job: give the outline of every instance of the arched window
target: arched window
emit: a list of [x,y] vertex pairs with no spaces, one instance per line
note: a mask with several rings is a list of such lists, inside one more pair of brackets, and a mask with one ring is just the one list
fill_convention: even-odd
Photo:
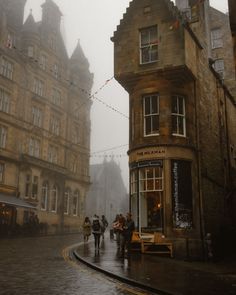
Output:
[[67,215],[68,215],[70,211],[69,212],[70,208],[70,201],[71,191],[68,187],[65,192],[64,199],[64,214]]
[[50,200],[51,200],[50,204],[50,208],[51,212],[57,212],[57,207],[58,193],[58,189],[56,185],[54,185],[51,192],[51,196]]
[[79,191],[75,191],[73,195],[72,202],[72,212],[73,216],[78,216],[79,208]]
[[41,210],[45,211],[47,210],[48,196],[48,189],[49,187],[47,182],[44,182],[42,187],[41,200]]

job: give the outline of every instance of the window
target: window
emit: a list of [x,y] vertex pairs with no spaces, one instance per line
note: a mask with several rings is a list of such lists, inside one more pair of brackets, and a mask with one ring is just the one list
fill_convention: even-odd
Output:
[[38,95],[41,96],[43,96],[44,92],[44,85],[43,81],[40,80],[36,78],[34,80],[33,88],[33,92]]
[[157,135],[159,132],[159,96],[157,95],[149,95],[151,96],[146,96],[143,98],[144,118],[144,134],[145,136],[152,135]]
[[30,138],[29,143],[29,155],[35,157],[39,157],[40,155],[40,142],[39,140],[34,138]]
[[38,127],[42,127],[42,110],[39,108],[35,106],[33,106],[32,109],[32,121],[33,125],[37,126]]
[[47,210],[48,194],[48,183],[46,182],[44,182],[42,188],[41,203],[41,210],[45,211],[46,210]]
[[130,187],[131,195],[133,195],[137,193],[137,172],[135,171],[131,171],[130,180]]
[[72,142],[75,144],[79,144],[80,138],[79,126],[78,125],[74,125],[73,127],[72,134]]
[[72,203],[72,214],[75,216],[79,215],[78,214],[78,205],[79,193],[77,192],[75,192],[74,196],[73,194]]
[[41,69],[46,70],[47,60],[47,59],[46,55],[42,54],[40,57],[40,64],[39,65]]
[[140,30],[140,63],[142,64],[149,63],[157,61],[158,57],[158,35],[157,26],[154,26]]
[[28,46],[28,52],[27,52],[29,57],[33,58],[34,56],[34,47],[32,46]]
[[52,116],[50,122],[50,132],[51,132],[56,135],[59,135],[60,131],[60,119],[58,117]]
[[61,98],[61,91],[60,91],[57,89],[53,88],[52,93],[52,103],[58,106],[61,106],[61,101],[62,103]]
[[31,175],[29,174],[26,175],[25,188],[25,198],[29,198],[30,194],[31,180]]
[[56,51],[56,38],[53,36],[49,38],[49,44],[50,48],[54,51]]
[[64,196],[64,214],[68,215],[69,213],[69,209],[70,195],[70,191],[71,190],[67,189]]
[[220,28],[218,28],[211,31],[211,39],[212,49],[223,47],[223,45],[222,32]]
[[6,146],[6,144],[7,130],[8,129],[2,126],[0,126],[0,148],[5,148]]
[[7,78],[11,80],[13,79],[13,64],[5,58],[3,56],[1,62],[0,74]]
[[58,158],[58,149],[55,147],[50,145],[48,149],[48,160],[49,162],[57,164]]
[[32,189],[32,197],[33,199],[37,199],[38,193],[38,176],[34,176],[33,178]]
[[10,98],[9,94],[2,89],[0,89],[0,111],[2,111],[8,113],[9,113],[10,109]]
[[213,67],[218,74],[219,74],[222,79],[224,79],[224,60],[222,59],[218,59],[217,61],[216,59],[213,65]]
[[140,192],[158,191],[162,191],[163,189],[163,182],[162,167],[157,167],[153,168],[151,167],[147,167],[149,168],[144,168],[140,169],[140,173],[139,178],[140,176],[139,182],[140,180],[140,187],[139,185]]
[[5,164],[4,163],[0,163],[0,183],[3,183],[4,179]]
[[51,197],[50,208],[51,212],[57,212],[57,205],[58,191],[57,186],[54,185],[52,190],[51,193]]
[[14,48],[16,45],[16,37],[14,33],[13,32],[9,32],[7,36],[7,38],[6,47],[10,49]]
[[185,111],[185,98],[182,96],[176,95],[172,97],[172,133],[173,135],[186,136]]
[[59,77],[59,66],[56,64],[54,64],[53,69],[53,75],[57,80]]

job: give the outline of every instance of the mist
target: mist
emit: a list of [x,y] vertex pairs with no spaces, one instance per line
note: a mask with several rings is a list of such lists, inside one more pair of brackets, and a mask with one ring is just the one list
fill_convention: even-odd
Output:
[[[129,127],[128,120],[129,113],[128,94],[113,78],[113,44],[110,39],[120,22],[129,4],[130,0],[53,0],[59,7],[63,15],[62,20],[62,26],[61,30],[64,38],[69,56],[71,55],[79,39],[79,41],[86,57],[87,57],[90,64],[90,70],[94,75],[94,83],[92,93],[99,91],[95,96],[105,103],[105,105],[94,98],[91,113],[91,164],[100,163],[104,161],[104,156],[108,161],[112,158],[120,165],[125,185],[128,191],[128,158],[127,154],[128,146]],[[41,5],[45,0],[28,0],[25,9],[25,18],[30,12],[30,8],[36,21],[41,19]],[[228,10],[227,0],[210,0],[212,6],[224,12]],[[100,90],[103,85],[104,87]]]

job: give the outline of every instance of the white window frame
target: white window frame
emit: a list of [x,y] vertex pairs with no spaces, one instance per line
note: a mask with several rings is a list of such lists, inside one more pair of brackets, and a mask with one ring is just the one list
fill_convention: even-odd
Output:
[[[58,194],[58,189],[56,185],[54,185],[51,191],[50,202],[50,211],[54,213],[58,212],[57,211]],[[53,204],[53,202],[55,202],[54,207],[52,206]]]
[[[155,136],[159,135],[159,96],[158,94],[150,94],[152,95],[147,95],[143,96],[143,113],[144,131],[144,136],[146,137],[151,136]],[[157,110],[158,111],[154,113],[153,110],[153,106],[152,99],[155,98],[156,100]],[[147,133],[147,120],[150,119],[151,121],[151,129],[150,133]],[[148,98],[150,103],[149,102],[150,113],[146,113],[146,108],[145,103]],[[157,118],[157,122],[158,126],[157,130],[154,130],[154,122],[156,116]]]
[[130,174],[130,189],[131,195],[133,195],[137,193],[137,180],[138,182],[137,175],[137,170],[132,170]]
[[29,141],[29,154],[30,156],[39,158],[40,156],[40,141],[38,139],[34,138],[30,138]]
[[223,47],[223,39],[222,32],[221,28],[216,28],[212,30],[211,31],[211,41],[212,49],[221,48]]
[[[186,100],[184,96],[180,95],[173,95],[172,98],[172,134],[174,136],[186,137],[186,105],[185,107],[186,102],[185,102]],[[173,118],[176,118],[177,122],[177,132],[173,132]],[[176,97],[177,105],[177,112],[173,112],[174,97],[175,99]],[[183,128],[183,133],[180,132],[179,125],[180,120],[182,120]],[[181,114],[180,109],[180,99],[184,100],[183,101],[183,111]]]
[[0,74],[7,78],[11,80],[13,80],[13,63],[9,61],[9,60],[4,57],[1,58],[1,63]]
[[[163,192],[164,188],[164,184],[163,167],[159,166],[155,166],[157,167],[149,167],[141,168],[139,171],[139,192],[142,193],[147,192],[151,192],[158,191]],[[161,188],[157,188],[156,185],[156,181],[161,182]],[[151,169],[153,177],[148,177],[148,173]],[[149,189],[149,186],[152,182],[152,189]],[[155,172],[158,171],[157,173]],[[141,184],[143,183],[144,185]]]
[[70,195],[71,193],[69,189],[68,188],[65,192],[64,197],[64,213],[65,215],[69,215],[69,213],[70,205],[69,207],[70,201]]
[[42,187],[41,200],[41,204],[40,202],[41,209],[42,211],[46,211],[47,210],[48,194],[49,190],[49,186],[47,182],[44,182]]
[[[146,28],[144,28],[140,29],[139,37],[140,49],[139,47],[140,53],[140,64],[146,64],[156,62],[158,59],[158,29],[157,25]],[[144,60],[143,55],[144,51],[148,51],[148,56],[147,60]],[[144,42],[144,38],[142,37],[143,33],[145,33],[148,35],[147,38],[148,39],[145,44]],[[156,32],[154,40],[152,40],[151,34],[153,30],[156,30]],[[156,55],[153,59],[153,50],[156,46]]]
[[10,111],[10,97],[9,93],[4,90],[5,89],[0,88],[0,111],[7,113],[11,112]]
[[43,114],[42,110],[38,107],[36,106],[32,106],[32,121],[33,125],[38,127],[42,127],[42,118]]
[[6,148],[7,132],[7,128],[3,126],[0,126],[0,148]]
[[43,97],[44,93],[44,82],[41,80],[37,78],[34,78],[33,87],[33,92],[38,95]]

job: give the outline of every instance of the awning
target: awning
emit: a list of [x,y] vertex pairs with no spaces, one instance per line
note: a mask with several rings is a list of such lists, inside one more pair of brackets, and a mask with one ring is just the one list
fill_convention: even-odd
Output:
[[0,194],[0,203],[11,205],[17,207],[21,207],[31,209],[36,209],[36,207],[30,204],[19,198],[16,198],[16,197],[3,194]]

